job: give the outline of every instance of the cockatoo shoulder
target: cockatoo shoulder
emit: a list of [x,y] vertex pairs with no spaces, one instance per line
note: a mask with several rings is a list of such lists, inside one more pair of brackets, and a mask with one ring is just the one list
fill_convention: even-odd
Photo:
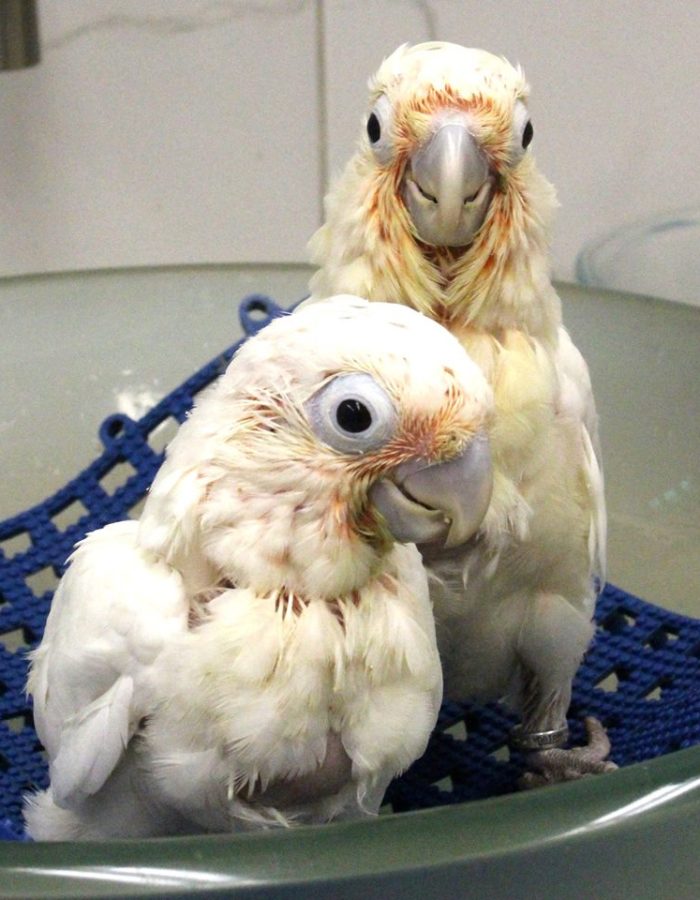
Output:
[[139,720],[149,711],[150,684],[155,663],[168,639],[187,628],[187,607],[180,574],[136,546],[138,522],[126,521],[109,525],[89,535],[78,547],[56,593],[41,647],[32,654],[28,690],[33,694],[36,729],[50,756],[53,793],[59,805],[96,792],[110,775],[139,724]]

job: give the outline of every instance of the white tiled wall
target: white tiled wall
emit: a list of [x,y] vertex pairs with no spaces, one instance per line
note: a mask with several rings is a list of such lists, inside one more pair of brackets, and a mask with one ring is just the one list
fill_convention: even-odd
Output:
[[553,246],[557,275],[571,278],[576,254],[586,241],[640,215],[700,203],[699,162],[700,17],[694,4],[665,0],[504,0],[485,4],[482,0],[286,0],[39,0],[44,58],[38,69],[0,75],[0,274],[198,261],[304,261],[306,240],[319,222],[323,183],[344,164],[358,134],[368,76],[396,45],[435,37],[487,48],[522,64],[531,82],[538,162],[559,190],[561,205]]
[[0,224],[0,272],[6,273],[206,261],[283,261],[303,258],[305,241],[318,222],[320,183],[318,120],[316,9],[312,2],[208,2],[184,0],[39,0],[43,61],[36,69],[0,74]]

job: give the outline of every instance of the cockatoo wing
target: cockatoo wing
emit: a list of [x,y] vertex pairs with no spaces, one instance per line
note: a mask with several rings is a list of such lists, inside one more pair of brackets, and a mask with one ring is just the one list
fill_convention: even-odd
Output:
[[591,518],[589,534],[589,551],[593,575],[598,579],[602,588],[606,577],[606,556],[607,524],[603,473],[598,428],[598,418],[588,368],[583,356],[573,343],[566,329],[560,328],[556,362],[560,385],[560,412],[568,418],[580,424],[583,455],[583,472],[591,503]]
[[113,524],[90,534],[73,553],[71,563],[56,592],[43,641],[32,655],[28,690],[33,694],[36,729],[49,754],[53,798],[60,805],[69,805],[99,790],[116,766],[142,718],[150,713],[152,679],[162,649],[172,636],[187,630],[187,606],[181,576],[163,561],[141,549],[137,541],[138,523],[129,521]]

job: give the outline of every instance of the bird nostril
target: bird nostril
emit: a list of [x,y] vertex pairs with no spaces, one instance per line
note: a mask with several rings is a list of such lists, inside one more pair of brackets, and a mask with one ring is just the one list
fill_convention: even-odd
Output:
[[424,190],[418,182],[415,182],[417,188],[420,193],[423,197],[436,204],[438,203],[437,198],[433,195]]

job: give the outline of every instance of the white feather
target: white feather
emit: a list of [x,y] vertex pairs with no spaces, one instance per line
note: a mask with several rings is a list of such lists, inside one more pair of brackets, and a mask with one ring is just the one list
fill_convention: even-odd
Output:
[[221,380],[203,396],[173,441],[149,495],[141,521],[114,524],[92,534],[78,547],[57,590],[41,647],[33,655],[29,684],[34,699],[38,732],[50,757],[51,787],[25,804],[28,833],[42,839],[123,837],[277,826],[376,813],[388,781],[422,753],[438,713],[442,681],[426,575],[416,547],[395,545],[372,512],[368,493],[374,478],[413,457],[414,448],[400,442],[384,460],[381,449],[348,457],[318,439],[307,419],[306,404],[335,374],[369,373],[391,400],[402,423],[420,423],[422,437],[439,434],[453,448],[460,434],[477,432],[488,414],[491,395],[483,376],[449,332],[408,309],[345,297],[277,321],[244,345]]
[[[590,637],[596,591],[605,578],[605,504],[594,401],[586,363],[561,324],[561,304],[550,279],[548,226],[556,205],[554,190],[538,170],[531,150],[522,150],[522,133],[515,133],[515,112],[527,101],[528,89],[520,69],[487,52],[440,42],[400,47],[383,62],[369,86],[368,115],[382,97],[382,155],[377,156],[364,130],[355,152],[325,200],[326,220],[310,242],[311,257],[319,266],[311,281],[314,304],[340,290],[363,293],[369,298],[405,304],[445,322],[483,371],[494,391],[495,411],[489,426],[494,472],[493,496],[476,546],[427,555],[447,695],[458,699],[511,697],[522,712],[527,682],[541,684],[541,703],[526,727],[549,729],[563,725],[572,678]],[[416,238],[417,228],[404,201],[414,165],[452,108],[456,117],[468,116],[470,132],[494,182],[487,214],[467,247],[428,247]],[[557,683],[558,700],[551,703],[552,683]]]
[[127,676],[118,678],[110,688],[93,702],[66,721],[61,734],[59,749],[50,766],[51,780],[55,802],[60,806],[68,806],[76,799],[94,794],[102,787],[121,757],[131,736],[130,722],[134,687],[133,679]]
[[28,689],[34,696],[36,729],[50,756],[56,802],[64,806],[99,789],[119,761],[142,716],[148,712],[151,696],[151,683],[158,655],[172,635],[186,629],[187,607],[180,577],[161,561],[149,558],[137,545],[137,522],[121,522],[92,533],[81,543],[71,559],[71,564],[57,590],[40,648],[33,654]]

